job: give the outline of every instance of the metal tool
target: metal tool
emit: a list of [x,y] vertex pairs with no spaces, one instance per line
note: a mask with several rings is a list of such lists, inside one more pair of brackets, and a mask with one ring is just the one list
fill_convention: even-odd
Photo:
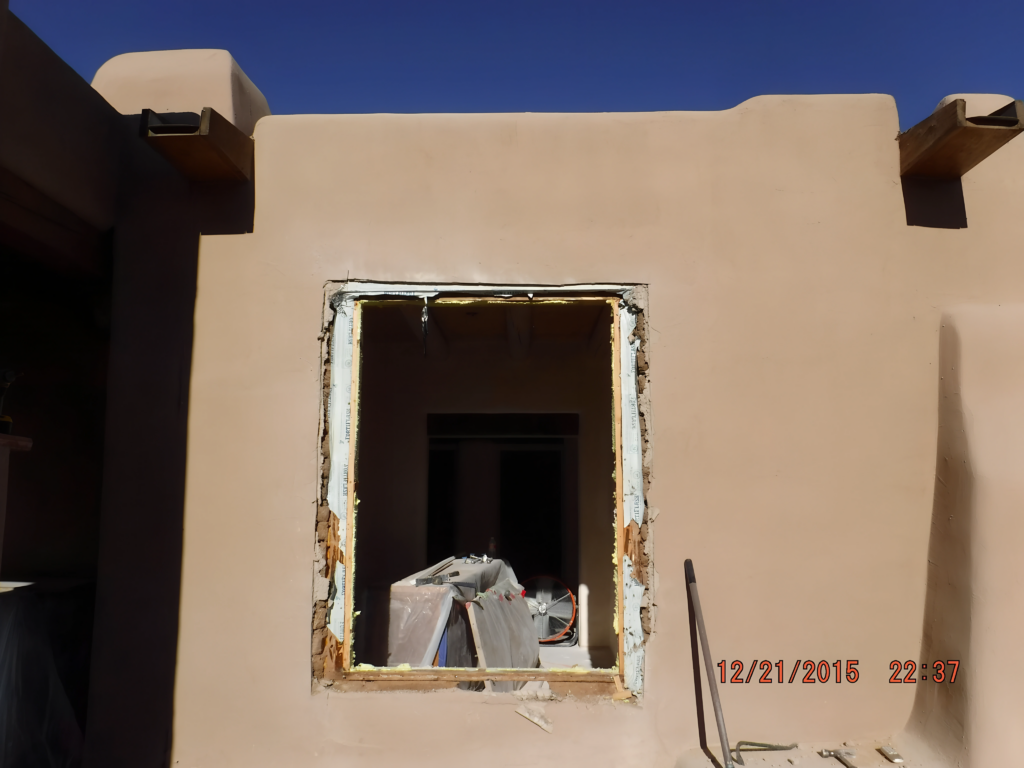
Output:
[[415,579],[415,586],[425,586],[430,585],[434,586],[447,585],[462,587],[475,587],[475,583],[465,582],[460,582],[452,581],[452,576],[458,576],[460,571],[453,571],[448,573],[436,575],[429,577]]
[[736,747],[730,752],[734,753],[736,765],[745,765],[741,752],[744,751],[752,751],[756,752],[767,751],[783,751],[796,749],[799,744],[782,745],[765,743],[746,741],[738,741]]
[[904,758],[892,747],[888,745],[878,748],[878,751],[888,760],[893,763],[904,763]]
[[731,768],[735,766],[729,746],[724,717],[715,679],[712,657],[709,649],[708,640],[699,599],[693,565],[691,559],[686,559],[684,565],[685,574],[693,605],[703,654],[707,677],[721,743],[724,764],[724,768]]
[[832,750],[822,749],[819,753],[821,757],[826,758],[832,757],[838,760],[847,768],[857,768],[851,761],[856,758],[856,752],[849,750]]

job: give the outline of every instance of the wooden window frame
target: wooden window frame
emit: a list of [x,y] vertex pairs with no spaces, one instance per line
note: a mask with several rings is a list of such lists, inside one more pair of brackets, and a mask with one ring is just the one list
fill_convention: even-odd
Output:
[[[337,638],[328,627],[321,650],[322,674],[314,661],[314,675],[321,683],[343,690],[379,690],[448,688],[464,682],[495,681],[546,681],[565,691],[616,694],[624,698],[632,694],[624,689],[623,667],[626,656],[624,622],[624,555],[627,549],[628,524],[624,526],[622,347],[620,316],[633,285],[557,286],[427,286],[412,284],[389,284],[349,281],[326,284],[323,358],[322,370],[333,382],[338,321],[335,311],[342,296],[351,303],[352,313],[348,448],[345,476],[345,533],[342,537],[332,524],[327,540],[328,572],[340,567],[344,569],[343,585],[355,584],[354,534],[358,519],[355,474],[359,429],[359,392],[361,368],[361,311],[364,304],[411,300],[421,294],[434,294],[426,299],[431,306],[452,303],[608,303],[612,314],[611,346],[615,485],[615,629],[617,641],[616,665],[609,669],[570,671],[563,670],[480,668],[413,668],[377,667],[351,663],[354,626],[353,589],[344,589],[342,638]],[[330,398],[325,397],[321,417],[321,466],[324,460],[324,445],[335,446],[335,441],[322,439],[332,419]],[[318,650],[318,640],[314,631],[314,660]],[[330,556],[341,557],[332,564]]]

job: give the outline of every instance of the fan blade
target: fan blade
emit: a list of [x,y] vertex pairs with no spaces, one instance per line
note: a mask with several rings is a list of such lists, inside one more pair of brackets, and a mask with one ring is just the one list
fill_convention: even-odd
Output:
[[552,634],[560,632],[565,628],[569,626],[569,620],[556,616],[549,616],[549,626],[552,626]]
[[555,616],[564,620],[567,622],[572,618],[574,612],[572,603],[561,603],[561,604],[548,605],[547,613],[548,615]]

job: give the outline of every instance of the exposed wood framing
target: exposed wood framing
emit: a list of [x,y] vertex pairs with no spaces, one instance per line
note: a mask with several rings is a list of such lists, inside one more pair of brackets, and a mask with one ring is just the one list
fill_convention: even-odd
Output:
[[1019,99],[986,116],[967,118],[966,113],[966,101],[957,98],[899,136],[901,176],[921,176],[944,179],[958,179],[1024,130],[1024,106]]
[[[317,573],[314,577],[313,676],[339,690],[428,690],[451,687],[461,682],[546,680],[563,693],[610,696],[622,690],[625,659],[625,621],[624,556],[629,554],[637,578],[651,590],[649,522],[645,503],[642,525],[632,524],[624,500],[622,348],[639,337],[636,371],[643,465],[643,491],[646,496],[650,463],[648,444],[649,395],[646,391],[646,352],[645,289],[640,304],[629,309],[637,314],[637,325],[629,339],[622,338],[621,297],[632,292],[621,286],[580,286],[591,295],[572,294],[573,289],[536,288],[538,295],[521,291],[507,294],[493,286],[457,287],[352,283],[327,287],[322,354],[324,411],[321,416],[321,478],[317,512]],[[354,667],[352,659],[355,562],[354,553],[358,505],[356,478],[359,402],[361,305],[367,301],[420,301],[428,297],[438,303],[509,303],[508,324],[509,344],[525,354],[529,344],[529,304],[604,302],[612,313],[611,338],[615,491],[615,622],[618,641],[616,669],[608,670],[411,669]],[[347,456],[331,456],[331,448],[341,436],[331,434],[332,419],[328,406],[331,380],[345,369],[346,361],[330,359],[341,345],[336,334],[351,334],[351,387],[348,401]],[[330,630],[325,592],[339,567],[344,569],[344,629],[337,638]],[[339,533],[342,522],[328,506],[328,492],[332,470],[345,470],[344,534]],[[353,324],[336,322],[342,315],[332,313],[333,321],[327,319],[333,300],[347,287]],[[645,639],[650,630],[648,594],[645,590],[641,613]],[[431,348],[431,355],[443,351]]]
[[329,294],[325,299],[323,310],[323,329],[319,339],[321,343],[321,410],[317,433],[320,451],[320,461],[318,469],[318,488],[315,524],[316,536],[314,551],[312,638],[312,671],[315,678],[323,678],[325,671],[325,663],[338,654],[332,654],[336,640],[327,628],[327,609],[332,567],[328,555],[330,531],[334,522],[328,503],[328,486],[331,458],[329,423],[329,408],[332,362],[330,352],[335,324]]
[[342,668],[348,670],[351,666],[354,613],[353,601],[355,560],[354,551],[357,500],[356,493],[356,468],[359,404],[359,391],[361,324],[361,302],[356,301],[354,306],[352,359],[351,372],[351,394],[349,406],[349,422],[347,426],[349,434],[349,447],[346,498],[346,513],[347,517],[345,555],[345,635],[343,641]]
[[565,670],[547,670],[538,668],[533,670],[499,669],[462,669],[450,668],[412,669],[375,668],[371,669],[356,669],[345,672],[336,672],[328,677],[334,680],[388,681],[393,680],[422,681],[484,681],[488,680],[584,682],[599,683],[612,683],[617,674],[611,670],[585,670],[577,672]]

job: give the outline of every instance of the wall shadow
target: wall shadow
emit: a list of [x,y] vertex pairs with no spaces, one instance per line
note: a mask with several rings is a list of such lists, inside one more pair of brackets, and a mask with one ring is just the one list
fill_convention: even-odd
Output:
[[[971,535],[974,483],[960,390],[960,338],[951,318],[944,316],[940,331],[938,431],[933,508],[928,554],[925,606],[919,662],[929,664],[928,675],[934,674],[929,665],[935,660],[959,659],[962,669],[970,666],[971,612],[972,595],[971,578]],[[948,682],[916,685],[914,705],[906,729],[911,736],[922,741],[954,765],[965,753],[966,722],[969,685],[964,680],[952,685]]]
[[959,229],[968,227],[961,179],[948,180],[923,177],[906,176],[901,178],[907,225],[931,228]]
[[168,766],[171,754],[183,541],[190,381],[200,234],[238,234],[252,230],[253,185],[191,184],[137,137],[137,116],[125,116],[124,123],[126,154],[118,224],[114,233],[113,294],[102,505],[94,637],[84,766]]

